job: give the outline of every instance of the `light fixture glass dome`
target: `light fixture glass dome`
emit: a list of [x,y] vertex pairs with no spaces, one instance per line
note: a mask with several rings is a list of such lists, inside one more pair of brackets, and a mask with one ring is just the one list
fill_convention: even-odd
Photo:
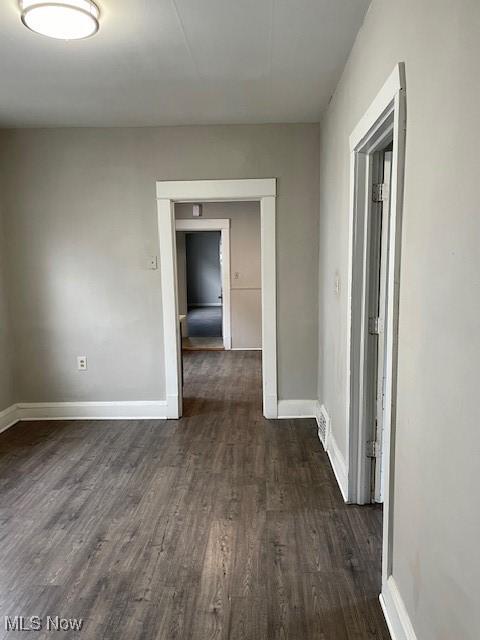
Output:
[[95,34],[99,27],[99,8],[90,0],[61,0],[49,2],[40,0],[20,0],[21,17],[23,24],[33,31],[52,38],[70,40],[86,38]]

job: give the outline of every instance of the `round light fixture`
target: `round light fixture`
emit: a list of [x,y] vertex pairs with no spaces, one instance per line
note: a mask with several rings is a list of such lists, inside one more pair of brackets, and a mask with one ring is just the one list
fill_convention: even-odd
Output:
[[65,40],[73,40],[86,38],[95,34],[99,27],[99,10],[96,4],[90,0],[61,0],[49,2],[40,0],[19,0],[22,21],[26,27],[35,32],[53,38]]

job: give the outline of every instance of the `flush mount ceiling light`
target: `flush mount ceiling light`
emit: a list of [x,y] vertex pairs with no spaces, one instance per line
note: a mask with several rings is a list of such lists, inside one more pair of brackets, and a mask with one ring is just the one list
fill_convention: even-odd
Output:
[[53,38],[67,40],[83,39],[93,35],[99,30],[99,10],[96,4],[90,0],[61,0],[49,2],[40,0],[19,0],[22,21],[26,27],[35,32]]

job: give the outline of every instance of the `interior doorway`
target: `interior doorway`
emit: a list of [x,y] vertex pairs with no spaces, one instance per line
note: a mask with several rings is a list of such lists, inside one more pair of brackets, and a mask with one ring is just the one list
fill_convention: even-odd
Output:
[[395,442],[396,401],[401,234],[405,156],[406,113],[405,70],[403,64],[399,62],[353,131],[350,137],[350,177],[349,264],[347,334],[348,338],[346,367],[347,375],[347,472],[346,501],[359,504],[383,502],[382,577],[382,589],[380,600],[385,613],[393,609],[392,560]]
[[214,221],[205,219],[180,220],[176,218],[176,248],[177,270],[178,302],[182,344],[182,350],[214,350],[231,349],[230,323],[230,300],[229,245],[230,241],[229,220]]
[[368,343],[366,361],[366,407],[367,415],[366,422],[370,427],[370,431],[367,435],[366,455],[368,459],[366,471],[366,481],[370,487],[370,502],[383,503],[384,488],[383,457],[386,363],[386,335],[385,328],[388,302],[387,293],[388,263],[391,184],[392,146],[390,141],[385,148],[374,153],[372,157],[371,187],[370,191],[372,200],[370,220],[368,226],[368,275],[369,281],[367,290],[368,328],[366,339]]
[[[179,203],[226,203],[230,202],[241,203],[251,202],[259,204],[259,270],[260,288],[243,287],[238,295],[244,297],[251,303],[253,299],[260,309],[259,346],[255,348],[261,351],[262,393],[263,415],[267,418],[276,418],[278,414],[277,381],[277,341],[276,294],[276,179],[266,179],[214,180],[157,182],[157,200],[162,296],[167,417],[178,418],[182,416],[183,407],[181,334],[179,316],[176,247],[176,232],[175,205]],[[224,288],[223,310],[230,308],[225,301],[226,292]],[[246,318],[253,317],[250,306],[245,314]],[[223,250],[222,255],[227,265],[227,258]],[[226,320],[224,313],[223,326]]]

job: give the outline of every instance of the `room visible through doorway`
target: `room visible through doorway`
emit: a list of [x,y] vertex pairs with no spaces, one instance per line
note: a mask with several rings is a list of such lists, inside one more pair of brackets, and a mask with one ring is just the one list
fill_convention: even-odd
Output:
[[182,350],[189,350],[205,349],[210,350],[220,350],[224,349],[222,328],[223,318],[222,252],[221,232],[217,230],[207,231],[182,231],[177,232],[177,262],[179,307],[182,337]]
[[[219,381],[218,398],[226,391],[220,381],[228,373],[222,370],[227,366],[235,368],[243,363],[243,376],[261,367],[261,353],[246,355],[239,352],[262,351],[261,231],[259,202],[212,202],[198,204],[180,203],[175,205],[177,296],[182,349],[181,363],[183,375],[183,389],[191,409],[198,398],[198,382],[202,379],[204,368],[218,368]],[[220,351],[238,352],[226,357],[219,355]],[[210,351],[218,353],[203,357],[201,351]],[[200,208],[201,216],[194,215]]]

